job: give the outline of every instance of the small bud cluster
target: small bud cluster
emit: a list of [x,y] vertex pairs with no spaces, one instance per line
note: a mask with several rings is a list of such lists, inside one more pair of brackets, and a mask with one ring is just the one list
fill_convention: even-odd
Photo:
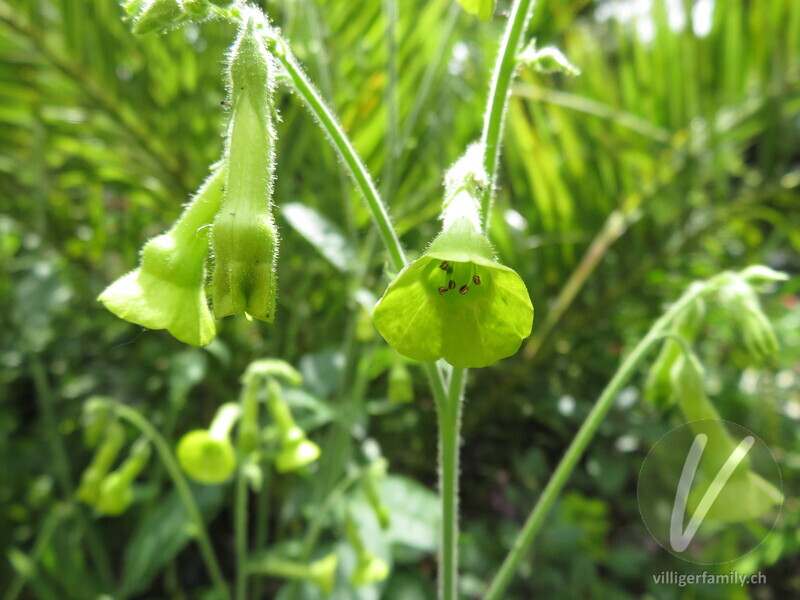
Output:
[[89,446],[96,448],[92,461],[83,474],[76,495],[79,500],[93,507],[97,514],[107,516],[116,516],[126,512],[134,500],[133,483],[148,464],[151,451],[149,441],[145,438],[141,438],[134,443],[126,459],[116,469],[112,470],[125,443],[125,433],[121,424],[111,416],[109,411],[102,408],[102,403],[93,398],[87,401],[84,407],[84,422],[86,426],[84,438]]

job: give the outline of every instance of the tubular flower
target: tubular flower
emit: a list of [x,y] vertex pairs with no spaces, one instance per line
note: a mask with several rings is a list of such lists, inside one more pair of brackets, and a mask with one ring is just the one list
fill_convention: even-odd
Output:
[[474,143],[445,175],[445,199],[442,211],[443,229],[419,259],[406,266],[390,284],[375,308],[373,317],[376,328],[391,346],[401,354],[418,361],[434,361],[442,358],[455,367],[484,367],[517,352],[522,342],[532,331],[533,307],[525,285],[517,273],[496,261],[491,245],[482,229],[478,199],[488,183],[483,166],[484,146]]
[[533,307],[524,283],[516,272],[496,261],[489,242],[468,217],[458,217],[433,241],[424,255],[404,268],[390,284],[374,310],[374,321],[378,330],[390,345],[403,355],[419,361],[433,361],[443,358],[454,367],[483,367],[514,354],[532,330]]
[[102,292],[98,298],[108,310],[125,320],[150,329],[166,329],[177,339],[185,343],[200,346],[210,343],[216,334],[214,320],[208,307],[204,287],[206,258],[209,252],[208,238],[200,229],[211,223],[221,203],[224,169],[218,168],[203,185],[189,206],[169,231],[149,241],[142,250],[140,266],[113,283]]
[[212,294],[215,316],[219,318],[232,315],[241,315],[270,322],[275,319],[278,234],[272,213],[271,200],[275,167],[274,146],[275,135],[273,90],[275,77],[273,60],[264,47],[258,29],[264,25],[256,11],[251,11],[229,56],[228,74],[232,112],[227,134],[227,178],[222,207],[214,222],[212,238],[215,261],[212,282]]

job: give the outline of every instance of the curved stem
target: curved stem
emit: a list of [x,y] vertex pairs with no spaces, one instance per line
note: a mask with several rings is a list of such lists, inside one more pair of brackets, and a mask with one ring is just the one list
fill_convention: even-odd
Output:
[[515,0],[500,48],[493,73],[493,77],[485,115],[481,141],[484,146],[484,166],[489,184],[483,194],[481,204],[481,220],[484,226],[484,231],[488,231],[488,218],[493,197],[500,152],[500,144],[508,101],[511,80],[517,63],[517,52],[531,12],[534,0]]
[[102,401],[119,416],[133,425],[143,434],[151,440],[163,463],[196,530],[197,542],[210,577],[219,597],[226,600],[230,600],[230,593],[227,587],[217,560],[201,513],[193,497],[188,484],[181,470],[166,441],[145,417],[130,407],[111,401]]
[[343,160],[365,200],[387,248],[394,268],[400,271],[405,265],[406,259],[398,238],[385,207],[366,167],[358,155],[341,126],[310,81],[284,41],[280,37],[266,40],[272,47],[274,54],[288,75],[297,92],[315,117]]
[[439,559],[439,600],[457,600],[458,596],[458,486],[459,464],[459,438],[462,395],[466,369],[453,368],[446,396],[443,401],[437,402],[437,411],[439,431],[440,493],[442,510],[441,537]]
[[625,360],[617,371],[600,396],[564,455],[530,514],[483,600],[499,600],[513,577],[521,559],[532,543],[534,538],[539,531],[549,511],[605,416],[613,405],[614,400],[647,354],[664,336],[665,332],[676,316],[713,285],[713,280],[702,284],[692,285],[658,320]]

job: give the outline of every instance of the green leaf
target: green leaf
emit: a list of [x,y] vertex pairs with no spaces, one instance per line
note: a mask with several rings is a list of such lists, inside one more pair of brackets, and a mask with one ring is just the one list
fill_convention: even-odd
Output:
[[342,273],[346,273],[352,270],[357,263],[356,253],[337,227],[313,209],[300,203],[290,203],[283,206],[282,213],[292,227],[301,235],[333,266]]
[[[165,500],[160,502],[153,511],[140,521],[139,526],[129,541],[125,552],[123,586],[126,596],[133,595],[147,589],[158,574],[191,540],[191,523],[178,494],[173,491]],[[192,486],[192,492],[206,521],[221,506],[225,496],[223,487],[202,487]]]

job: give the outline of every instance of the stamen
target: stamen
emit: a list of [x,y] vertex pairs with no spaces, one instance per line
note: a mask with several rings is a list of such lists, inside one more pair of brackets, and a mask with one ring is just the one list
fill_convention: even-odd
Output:
[[465,295],[469,290],[469,289],[468,285],[465,284],[459,288],[459,294],[461,295]]
[[456,285],[454,280],[450,280],[448,285],[448,289],[453,289],[457,286]]
[[441,295],[445,294],[448,290],[448,288],[443,286],[441,287],[439,287],[438,290],[439,294]]
[[443,261],[440,265],[440,269],[444,270],[448,270],[449,266],[449,262],[447,261]]
[[481,280],[479,276],[480,275],[475,274],[477,275],[473,275],[472,280],[475,285],[481,285]]

